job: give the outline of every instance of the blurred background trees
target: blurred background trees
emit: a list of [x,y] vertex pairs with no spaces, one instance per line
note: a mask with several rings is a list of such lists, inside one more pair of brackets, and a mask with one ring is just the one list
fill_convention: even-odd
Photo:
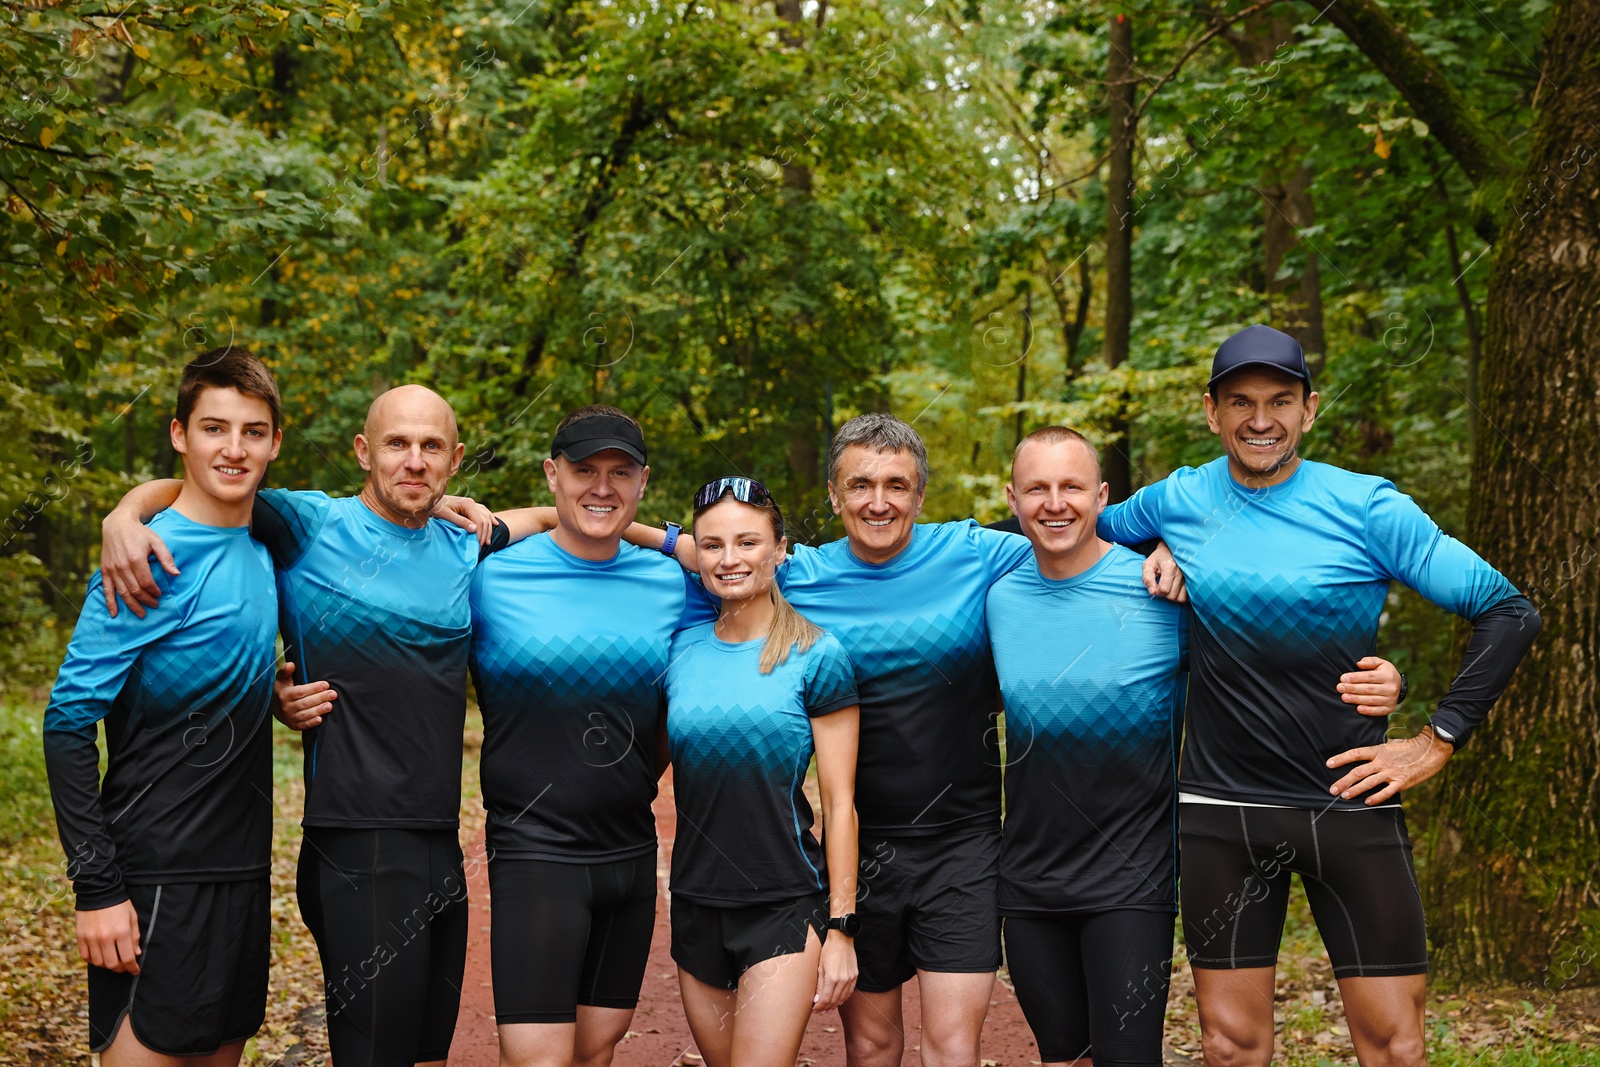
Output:
[[[468,449],[459,488],[497,506],[547,499],[539,465],[561,413],[593,400],[621,405],[645,422],[656,461],[644,517],[685,519],[692,487],[735,470],[771,484],[811,543],[837,536],[821,468],[832,429],[859,411],[887,408],[916,424],[933,452],[927,518],[1000,517],[1010,448],[1031,427],[1066,421],[1105,445],[1133,488],[1216,454],[1197,402],[1215,344],[1245,323],[1269,322],[1298,336],[1318,369],[1323,409],[1306,454],[1394,479],[1450,532],[1468,538],[1556,619],[1502,714],[1412,816],[1427,825],[1437,958],[1464,977],[1533,978],[1567,952],[1600,953],[1594,817],[1600,747],[1593,715],[1595,494],[1582,485],[1595,444],[1596,124],[1595,4],[1437,2],[1144,4],[961,0],[453,3],[59,3],[0,0],[0,249],[0,503],[0,633],[12,683],[49,677],[94,560],[100,514],[133,482],[175,469],[166,433],[178,370],[199,351],[232,341],[271,361],[285,390],[286,440],[272,482],[342,492],[360,484],[349,443],[374,392],[408,380],[432,384],[456,404]],[[1403,590],[1392,596],[1380,647],[1411,675],[1413,722],[1449,684],[1459,638],[1446,617]],[[1461,788],[1504,799],[1491,815],[1474,815]],[[1523,788],[1513,755],[1541,779]]]

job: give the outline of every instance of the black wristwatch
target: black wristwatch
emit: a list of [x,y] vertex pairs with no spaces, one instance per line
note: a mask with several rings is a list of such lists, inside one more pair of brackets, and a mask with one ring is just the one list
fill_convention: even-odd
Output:
[[854,938],[859,935],[861,927],[861,921],[857,913],[852,912],[840,916],[830,917],[826,922],[826,929],[839,931],[847,937]]
[[1408,691],[1408,680],[1405,674],[1401,671],[1400,676],[1401,681],[1399,691],[1396,700],[1396,705],[1402,703],[1406,698]]

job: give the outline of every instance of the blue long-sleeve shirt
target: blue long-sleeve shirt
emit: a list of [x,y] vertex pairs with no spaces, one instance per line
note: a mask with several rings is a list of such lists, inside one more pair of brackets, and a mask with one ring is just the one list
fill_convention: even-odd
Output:
[[[1483,720],[1539,630],[1539,616],[1507,579],[1459,541],[1442,533],[1421,509],[1387,480],[1304,459],[1281,484],[1252,491],[1233,480],[1225,456],[1198,468],[1183,468],[1102,513],[1100,536],[1125,544],[1163,538],[1185,574],[1193,609],[1190,704],[1180,780],[1184,791],[1225,801],[1323,807],[1330,803],[1329,787],[1346,771],[1326,768],[1325,760],[1345,750],[1384,743],[1387,721],[1359,714],[1335,691],[1340,676],[1375,651],[1375,638],[1391,580],[1402,582],[1436,604],[1474,622],[1474,638],[1460,672],[1432,718],[1433,726],[1459,743]],[[1333,806],[1363,808],[1360,796]]]
[[[95,574],[44,716],[43,744],[57,823],[80,911],[109,907],[127,899],[126,884],[239,880],[265,876],[269,871],[272,809],[270,704],[275,666],[277,603],[269,554],[245,529],[205,526],[169,509],[151,521],[182,572],[176,578],[152,568],[164,595],[144,620],[125,610],[112,619],[104,612],[101,576]],[[96,731],[104,720],[108,755],[104,782],[99,779]]]

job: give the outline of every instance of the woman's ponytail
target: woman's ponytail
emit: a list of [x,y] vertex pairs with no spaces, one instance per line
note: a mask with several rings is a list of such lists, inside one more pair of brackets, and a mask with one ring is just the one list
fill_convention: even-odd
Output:
[[800,614],[787,600],[774,582],[771,592],[775,613],[763,645],[759,666],[760,673],[766,674],[786,661],[792,648],[798,646],[801,652],[807,651],[822,633],[822,629]]

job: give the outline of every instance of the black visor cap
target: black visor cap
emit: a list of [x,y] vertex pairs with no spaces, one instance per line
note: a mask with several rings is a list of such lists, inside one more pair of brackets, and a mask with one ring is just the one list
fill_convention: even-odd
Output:
[[1258,367],[1278,370],[1305,383],[1308,389],[1312,387],[1311,376],[1301,346],[1292,336],[1265,325],[1255,324],[1234,334],[1222,343],[1215,354],[1208,386],[1213,388],[1221,378],[1235,371],[1248,367]]
[[573,462],[585,459],[601,451],[615,449],[625,453],[642,465],[647,465],[647,454],[641,430],[629,421],[615,416],[601,414],[580,419],[557,431],[552,445],[550,457],[563,456]]

